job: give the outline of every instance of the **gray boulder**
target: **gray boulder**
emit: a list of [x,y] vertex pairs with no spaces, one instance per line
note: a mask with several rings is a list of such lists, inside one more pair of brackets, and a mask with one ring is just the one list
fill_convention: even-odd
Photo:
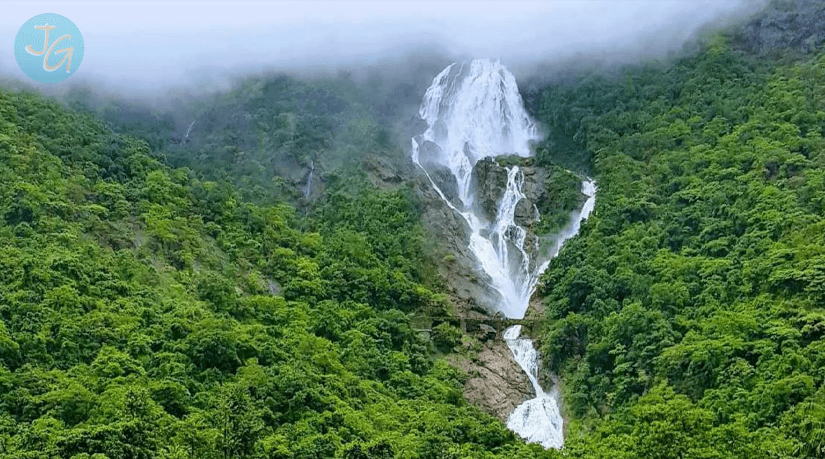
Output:
[[497,336],[496,330],[492,327],[486,324],[479,324],[479,329],[481,336],[482,341],[487,341],[495,339]]

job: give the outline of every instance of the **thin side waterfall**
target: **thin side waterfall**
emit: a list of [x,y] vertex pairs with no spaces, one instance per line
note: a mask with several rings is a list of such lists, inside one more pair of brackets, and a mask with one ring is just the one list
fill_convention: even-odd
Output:
[[310,170],[307,177],[304,193],[304,197],[307,198],[310,196],[311,192],[311,184],[315,167],[314,166],[314,161],[311,161]]
[[[484,272],[490,276],[490,286],[502,297],[497,310],[509,318],[523,318],[539,278],[549,262],[549,258],[541,263],[530,259],[530,253],[539,254],[539,250],[528,251],[525,246],[528,231],[514,222],[517,204],[524,198],[524,172],[517,166],[507,167],[507,183],[492,222],[476,210],[472,179],[473,169],[480,159],[505,155],[531,156],[530,143],[540,139],[535,125],[526,112],[513,75],[497,61],[477,59],[469,62],[451,64],[438,74],[424,96],[419,114],[428,126],[424,133],[412,139],[412,160],[424,173],[445,204],[465,220],[471,230],[469,247]],[[556,388],[546,394],[538,383],[538,355],[529,339],[520,338],[520,325],[507,330],[504,337],[516,360],[529,377],[537,396],[517,407],[508,420],[508,427],[530,442],[537,442],[548,448],[560,448],[563,443],[562,428],[563,422],[558,408]],[[551,242],[550,257],[555,256],[565,241],[577,233],[581,223],[591,212],[595,201],[595,184],[587,179],[582,185],[582,192],[589,197],[581,210],[573,213],[569,224]],[[453,194],[435,182],[434,176],[446,169],[455,181]]]
[[195,124],[196,120],[193,120],[189,126],[184,136],[181,140],[181,145],[184,145],[188,138],[192,129]]

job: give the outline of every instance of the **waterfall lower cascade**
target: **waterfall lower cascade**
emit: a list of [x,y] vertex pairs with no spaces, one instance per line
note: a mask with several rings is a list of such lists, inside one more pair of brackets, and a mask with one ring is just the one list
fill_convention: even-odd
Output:
[[546,448],[561,448],[563,444],[563,421],[559,411],[557,387],[553,387],[550,394],[545,393],[538,383],[538,355],[530,339],[520,338],[521,326],[517,324],[507,329],[504,334],[504,338],[512,352],[516,361],[527,375],[536,393],[536,397],[525,402],[518,406],[510,415],[507,422],[507,427],[517,433],[529,442],[539,443]]
[[[477,59],[469,62],[451,64],[438,74],[424,96],[419,114],[428,126],[424,133],[412,139],[412,160],[424,173],[442,200],[466,221],[470,229],[469,247],[482,269],[489,277],[490,286],[501,296],[496,309],[509,318],[523,319],[540,275],[565,241],[577,233],[581,222],[592,210],[595,198],[595,184],[588,179],[583,182],[581,191],[589,197],[580,211],[572,213],[570,223],[553,240],[546,260],[535,260],[540,251],[527,249],[528,230],[516,224],[515,216],[518,203],[524,198],[524,172],[516,165],[507,167],[507,181],[493,218],[479,211],[472,185],[473,169],[481,159],[508,155],[526,158],[531,156],[530,143],[540,139],[536,126],[525,110],[514,76],[497,61]],[[508,420],[508,427],[530,442],[537,442],[548,448],[560,448],[563,444],[562,419],[559,413],[556,388],[545,394],[538,382],[538,355],[529,339],[519,338],[520,325],[506,330],[505,339],[516,360],[528,375],[537,396],[516,408]],[[532,243],[538,245],[534,236]]]

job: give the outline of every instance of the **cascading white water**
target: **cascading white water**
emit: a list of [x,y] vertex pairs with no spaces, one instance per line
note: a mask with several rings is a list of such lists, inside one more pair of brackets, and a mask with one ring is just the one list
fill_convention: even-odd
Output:
[[314,165],[314,161],[311,161],[310,170],[307,177],[304,194],[305,198],[309,197],[311,193],[311,186],[314,170],[315,169]]
[[[508,318],[523,318],[539,277],[549,263],[549,259],[539,265],[525,249],[527,231],[515,223],[515,209],[519,201],[525,198],[523,191],[524,175],[518,166],[507,167],[507,183],[493,222],[489,222],[474,211],[471,181],[473,168],[481,158],[505,155],[530,156],[529,143],[539,138],[535,125],[526,112],[513,75],[498,62],[478,58],[470,62],[450,65],[439,74],[426,92],[419,113],[428,126],[423,134],[412,139],[412,161],[421,168],[445,204],[465,219],[471,231],[469,247],[477,259],[482,270],[490,276],[491,285],[502,297],[498,310]],[[538,356],[529,339],[519,339],[520,325],[506,330],[505,339],[516,360],[529,377],[537,396],[517,407],[508,420],[508,427],[529,441],[557,448],[563,445],[562,422],[558,407],[556,389],[544,393],[537,380]],[[571,223],[555,237],[550,253],[551,257],[556,255],[564,242],[578,232],[581,221],[589,215],[595,200],[595,184],[587,179],[582,186],[582,191],[588,198],[581,210],[571,215]],[[439,168],[447,168],[455,180],[456,196],[452,201],[436,183],[432,174]]]
[[[514,223],[515,206],[523,197],[522,188],[524,177],[517,165],[508,168],[508,183],[494,222],[487,222],[472,210],[473,197],[470,187],[473,167],[481,158],[505,155],[530,156],[529,143],[539,138],[535,125],[526,112],[513,75],[501,63],[479,58],[470,62],[450,65],[437,76],[425,94],[419,113],[428,126],[426,132],[412,140],[412,159],[427,175],[436,190],[448,206],[463,216],[471,228],[470,249],[476,255],[481,267],[492,279],[492,287],[502,295],[503,303],[498,308],[506,317],[522,318],[538,276],[529,270],[530,260],[524,249],[525,230]],[[427,141],[436,145],[436,153],[428,155],[425,162],[432,166],[447,168],[456,180],[457,202],[451,201],[434,181],[421,159],[422,148]]]
[[[514,76],[501,63],[483,59],[477,59],[467,63],[453,64],[444,69],[435,79],[425,94],[419,114],[429,127],[422,136],[424,140],[433,141],[441,147],[442,154],[435,158],[435,162],[448,168],[457,179],[459,198],[463,204],[468,205],[472,202],[469,189],[472,169],[477,161],[485,157],[512,154],[524,157],[530,156],[529,143],[539,138],[535,125],[524,109]],[[414,160],[418,163],[418,146],[414,139],[413,152]]]
[[536,393],[536,397],[525,402],[518,406],[510,415],[507,422],[507,427],[520,435],[529,442],[539,443],[546,448],[561,448],[563,444],[563,419],[560,413],[557,398],[557,389],[555,385],[549,394],[544,392],[538,382],[538,355],[530,339],[519,338],[522,326],[516,325],[507,329],[504,334],[504,338],[512,352],[516,361],[526,373]]
[[[535,398],[523,402],[508,416],[507,427],[529,441],[539,443],[546,448],[561,448],[563,444],[563,422],[558,403],[558,388],[554,385],[549,393],[545,393],[538,383],[538,355],[530,339],[520,338],[521,326],[517,325],[507,329],[504,334],[504,338],[516,361],[528,376],[536,394]],[[582,183],[582,193],[588,196],[581,209],[572,213],[570,217],[570,223],[556,235],[551,253],[551,258],[556,256],[564,243],[578,233],[582,221],[587,218],[594,208],[596,188],[593,181],[587,180]],[[542,274],[549,264],[549,259],[539,267],[538,274]]]

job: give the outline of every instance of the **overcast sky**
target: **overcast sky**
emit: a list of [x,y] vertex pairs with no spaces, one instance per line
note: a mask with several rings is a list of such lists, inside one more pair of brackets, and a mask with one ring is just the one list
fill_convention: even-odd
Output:
[[645,0],[509,1],[495,2],[473,1],[295,2],[279,1],[241,2],[167,1],[145,2],[101,1],[91,2],[0,2],[0,73],[26,79],[14,61],[13,42],[19,27],[31,17],[45,12],[63,14],[77,25],[85,40],[85,54],[80,68],[69,80],[96,77],[118,85],[147,88],[177,85],[226,72],[314,67],[324,69],[369,62],[380,57],[422,46],[440,46],[444,52],[464,56],[501,58],[505,64],[517,65],[536,61],[558,59],[595,49],[603,52],[627,48],[654,52],[678,47],[702,25],[754,10],[764,0]]

